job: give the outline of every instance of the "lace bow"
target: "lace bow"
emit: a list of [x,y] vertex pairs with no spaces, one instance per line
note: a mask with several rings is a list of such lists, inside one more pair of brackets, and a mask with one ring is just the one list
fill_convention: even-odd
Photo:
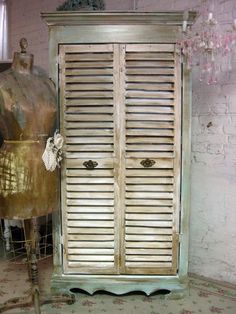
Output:
[[57,133],[59,132],[57,130],[54,134],[54,136],[47,139],[46,147],[42,156],[42,159],[47,170],[50,171],[54,171],[58,165],[59,168],[60,166],[60,162],[62,159],[62,151],[61,151],[63,144],[64,140],[61,134]]

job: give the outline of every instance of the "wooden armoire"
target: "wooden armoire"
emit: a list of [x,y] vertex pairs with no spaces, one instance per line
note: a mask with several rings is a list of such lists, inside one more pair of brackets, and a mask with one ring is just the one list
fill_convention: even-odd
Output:
[[[189,72],[184,63],[177,42],[181,34],[184,16],[182,12],[141,13],[121,12],[55,12],[42,14],[50,29],[50,75],[55,83],[58,94],[58,127],[65,140],[61,170],[60,195],[59,211],[54,218],[54,271],[52,281],[52,287],[57,290],[69,290],[73,288],[80,288],[92,293],[98,290],[105,290],[118,294],[140,289],[148,294],[161,289],[169,290],[173,293],[182,293],[187,285],[188,246],[190,137],[190,94],[191,86]],[[189,13],[188,25],[194,20],[194,13]]]

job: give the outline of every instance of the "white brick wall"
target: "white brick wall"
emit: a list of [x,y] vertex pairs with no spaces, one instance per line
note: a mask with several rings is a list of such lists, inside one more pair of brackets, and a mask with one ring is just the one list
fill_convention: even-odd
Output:
[[[192,183],[190,251],[190,271],[212,278],[225,280],[236,284],[236,151],[236,57],[235,55],[232,72],[225,74],[221,83],[214,86],[208,86],[200,83],[197,78],[197,71],[193,70],[193,107],[192,142]],[[8,0],[10,5],[11,39],[11,45],[12,51],[18,50],[18,42],[21,37],[26,36],[29,42],[29,51],[35,55],[35,64],[48,68],[48,42],[47,29],[40,17],[39,12],[54,10],[64,0]],[[107,0],[107,10],[132,10],[135,3],[137,9],[142,11],[181,10],[188,8],[198,8],[200,0]],[[225,21],[231,20],[231,14],[234,0],[229,0],[221,3],[219,18]]]
[[[225,74],[222,82],[214,86],[209,86],[199,83],[194,72],[193,87],[193,118],[192,141],[192,199],[190,251],[190,271],[212,278],[236,283],[236,267],[235,263],[236,255],[236,227],[235,229],[236,215],[235,209],[236,201],[236,98],[236,68],[234,62],[232,72]],[[226,8],[230,11],[230,6]]]

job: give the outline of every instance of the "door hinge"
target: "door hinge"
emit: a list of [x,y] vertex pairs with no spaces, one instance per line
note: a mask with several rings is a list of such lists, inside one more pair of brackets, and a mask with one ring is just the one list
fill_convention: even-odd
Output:
[[179,243],[182,242],[183,237],[183,233],[178,233],[178,239]]
[[64,238],[63,240],[63,235],[60,235],[60,244],[63,245],[63,242]]
[[61,57],[61,55],[59,55],[61,54],[57,55],[56,60],[56,66],[58,69],[58,73],[61,74],[62,69],[62,65],[61,60],[62,62]]
[[61,59],[61,54],[58,54],[56,58],[56,64],[59,65],[60,65],[62,60],[61,61],[62,57]]
[[61,253],[64,255],[66,255],[67,252],[66,247],[65,245],[63,236],[61,234],[60,239],[60,243]]
[[175,243],[180,243],[182,239],[182,234],[178,233],[174,233],[173,235],[173,239]]

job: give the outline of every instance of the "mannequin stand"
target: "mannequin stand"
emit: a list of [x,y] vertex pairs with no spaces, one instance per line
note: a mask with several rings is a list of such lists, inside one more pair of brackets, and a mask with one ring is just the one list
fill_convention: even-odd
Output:
[[37,231],[36,220],[37,219],[33,218],[25,221],[26,246],[28,265],[28,274],[31,281],[31,294],[26,297],[13,298],[0,305],[0,313],[7,311],[14,308],[18,308],[30,306],[34,306],[35,314],[41,314],[40,306],[44,304],[63,302],[68,304],[72,304],[75,302],[75,298],[73,294],[69,294],[57,295],[54,296],[50,295],[48,296],[40,294],[38,278],[38,265],[36,256],[37,236]]

